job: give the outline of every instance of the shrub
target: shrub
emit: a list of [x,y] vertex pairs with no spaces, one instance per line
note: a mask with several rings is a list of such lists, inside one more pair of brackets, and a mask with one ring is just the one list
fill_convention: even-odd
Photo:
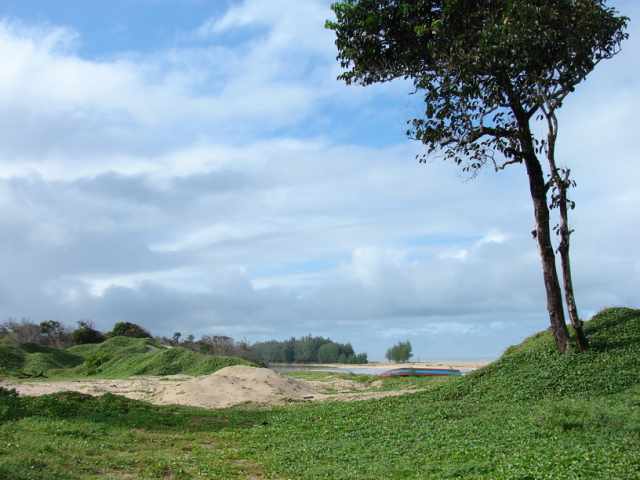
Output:
[[16,390],[12,389],[11,390],[0,387],[0,422],[2,422],[19,418],[23,415],[23,407]]
[[142,327],[136,324],[128,322],[119,322],[114,325],[113,329],[110,334],[112,336],[123,336],[137,338],[152,338],[151,334],[146,330]]
[[81,321],[78,328],[72,332],[72,337],[74,345],[89,344],[94,344],[101,343],[105,341],[105,336],[99,331],[93,328],[91,325]]
[[96,353],[86,358],[85,363],[86,373],[89,375],[93,375],[97,374],[101,372],[101,367],[105,364],[112,360],[112,356],[105,352],[96,352]]

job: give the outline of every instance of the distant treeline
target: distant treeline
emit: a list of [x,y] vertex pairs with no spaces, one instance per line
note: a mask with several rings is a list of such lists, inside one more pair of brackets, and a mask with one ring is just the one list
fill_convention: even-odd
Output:
[[327,338],[308,335],[298,339],[293,337],[284,341],[270,341],[254,343],[251,347],[259,360],[265,363],[367,363],[367,353],[356,354],[350,343],[343,344],[335,342]]
[[39,323],[34,323],[27,319],[18,320],[10,319],[0,324],[0,338],[9,336],[21,344],[30,343],[58,348],[66,348],[77,344],[100,343],[113,336],[125,336],[143,338],[153,338],[158,342],[165,345],[184,347],[204,354],[232,356],[243,358],[255,363],[266,365],[273,363],[367,363],[367,353],[356,354],[350,343],[342,344],[323,337],[305,336],[299,339],[293,337],[284,341],[268,341],[251,344],[245,340],[237,341],[226,335],[205,335],[197,339],[192,335],[183,336],[180,332],[176,332],[170,337],[156,337],[139,325],[127,322],[117,322],[111,331],[103,332],[96,329],[91,321],[81,321],[76,328],[70,328],[57,321],[51,320]]

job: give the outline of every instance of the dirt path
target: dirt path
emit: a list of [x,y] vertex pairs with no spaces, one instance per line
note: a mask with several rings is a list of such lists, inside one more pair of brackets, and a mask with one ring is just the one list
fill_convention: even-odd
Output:
[[97,396],[107,393],[111,393],[160,405],[174,404],[196,406],[208,408],[224,408],[241,404],[250,404],[266,406],[279,405],[294,402],[339,400],[344,402],[403,395],[416,390],[372,391],[371,387],[377,387],[376,383],[368,386],[358,382],[342,379],[318,382],[289,378],[268,369],[239,366],[225,368],[211,375],[200,377],[177,376],[159,377],[139,377],[121,380],[107,380],[103,379],[68,381],[44,381],[21,382],[0,381],[0,387],[16,389],[20,395],[36,396],[65,391],[75,391]]

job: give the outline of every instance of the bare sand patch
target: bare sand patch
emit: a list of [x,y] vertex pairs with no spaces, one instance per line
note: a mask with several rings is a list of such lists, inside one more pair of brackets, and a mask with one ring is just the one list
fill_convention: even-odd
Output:
[[[440,361],[418,362],[397,363],[375,362],[371,362],[367,364],[305,364],[304,367],[310,369],[319,368],[323,368],[347,371],[357,369],[364,369],[379,372],[399,368],[436,368],[457,369],[466,372],[472,371],[483,367],[492,362],[489,360],[465,361]],[[288,364],[282,364],[283,368],[289,366]]]
[[313,387],[306,382],[282,376],[270,369],[241,366],[232,366],[220,370],[211,375],[195,378],[183,383],[177,388],[165,388],[157,398],[158,403],[190,405],[211,408],[222,408],[244,403],[250,403],[264,405],[271,405],[303,400],[313,398],[317,393]]
[[343,401],[351,401],[400,395],[410,393],[416,390],[384,391],[369,391],[362,383],[341,379],[325,382],[309,381],[291,378],[281,375],[270,369],[241,366],[231,366],[207,376],[197,377],[178,376],[160,377],[138,377],[120,380],[107,380],[103,379],[68,381],[44,381],[22,382],[0,381],[0,386],[15,389],[22,395],[36,396],[65,391],[75,391],[97,396],[107,393],[111,393],[160,405],[176,404],[212,408],[224,408],[242,404],[251,404],[265,406],[280,405],[293,402],[338,400]]

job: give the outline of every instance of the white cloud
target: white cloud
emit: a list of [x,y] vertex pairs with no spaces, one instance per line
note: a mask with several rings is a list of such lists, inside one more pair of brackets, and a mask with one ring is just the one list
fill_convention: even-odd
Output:
[[[92,316],[103,326],[122,318],[141,322],[158,333],[187,332],[265,336],[316,333],[351,341],[380,358],[388,339],[416,334],[421,340],[414,350],[459,351],[491,353],[545,324],[544,298],[535,244],[529,235],[533,220],[524,171],[515,167],[498,175],[488,172],[472,182],[462,182],[454,166],[436,162],[423,168],[415,163],[416,144],[376,147],[373,140],[388,123],[357,125],[365,131],[354,144],[336,139],[328,128],[313,136],[292,128],[326,114],[329,122],[351,114],[354,103],[367,108],[380,89],[346,89],[337,82],[332,40],[322,28],[327,2],[282,2],[239,1],[224,15],[203,24],[196,44],[150,54],[134,53],[94,59],[78,55],[79,33],[56,27],[29,28],[5,22],[0,24],[0,52],[6,65],[0,73],[0,106],[6,113],[0,121],[0,259],[5,273],[0,281],[0,315],[75,320]],[[640,265],[636,257],[639,194],[635,118],[640,106],[637,80],[629,73],[638,62],[637,41],[632,38],[619,58],[604,64],[562,109],[559,159],[571,166],[580,186],[572,194],[579,206],[570,216],[576,231],[572,250],[579,307],[586,314],[609,304],[636,304]],[[248,31],[236,45],[222,42]],[[389,87],[387,100],[405,87]]]
[[502,244],[507,241],[509,237],[505,234],[497,230],[493,230],[489,232],[478,241],[478,245],[489,244],[493,243],[496,244]]
[[[79,57],[75,48],[79,35],[71,30],[54,27],[27,28],[14,23],[0,22],[0,54],[3,59],[3,70],[0,74],[0,106],[5,113],[0,124],[0,156],[11,165],[2,172],[5,176],[27,171],[59,175],[82,158],[81,167],[87,173],[86,162],[95,163],[94,168],[133,172],[152,167],[155,158],[173,150],[189,149],[203,138],[244,139],[249,132],[270,132],[301,120],[321,98],[340,88],[328,58],[318,66],[319,76],[306,69],[295,71],[300,62],[288,58],[292,51],[302,58],[315,48],[312,44],[287,41],[285,37],[302,34],[292,23],[278,21],[268,26],[268,42],[257,41],[247,48],[205,44],[146,55],[116,55],[98,60]],[[326,55],[332,51],[330,43],[320,42]],[[320,32],[327,40],[320,20],[313,32]],[[20,162],[20,169],[11,163]]]
[[333,15],[328,8],[329,2],[322,0],[306,0],[302,2],[293,2],[289,0],[274,0],[268,3],[260,0],[245,0],[233,6],[220,18],[209,19],[198,28],[197,34],[204,38],[215,36],[234,30],[255,26],[263,27],[268,30],[259,41],[265,47],[253,52],[265,57],[269,55],[268,61],[273,65],[273,60],[281,60],[270,55],[284,51],[296,51],[315,52],[324,56],[331,55],[333,42],[332,33],[324,29],[324,21]]

